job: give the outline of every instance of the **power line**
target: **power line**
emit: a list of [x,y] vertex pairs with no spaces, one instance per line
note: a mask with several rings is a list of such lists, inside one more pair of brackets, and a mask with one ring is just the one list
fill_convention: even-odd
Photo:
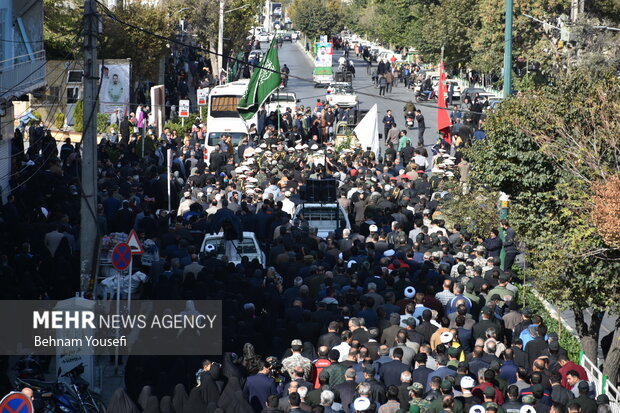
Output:
[[[181,46],[201,51],[208,54],[221,57],[226,58],[235,62],[244,64],[249,66],[274,73],[280,73],[273,69],[261,66],[260,64],[252,64],[239,59],[222,54],[197,46],[186,44],[181,41],[158,34],[137,25],[125,21],[119,18],[103,4],[99,0],[95,0],[98,5],[102,7],[106,15],[111,19],[121,24],[147,34],[158,39],[177,44]],[[360,92],[359,95],[367,96],[402,103],[409,103],[409,100],[391,98]],[[451,110],[450,108],[423,103],[418,103],[419,106],[424,107]],[[305,82],[315,84],[313,80],[307,79],[299,76],[289,75],[289,78],[296,79]],[[462,110],[462,112],[477,114],[484,114],[481,112],[476,112],[468,110]]]
[[[15,89],[22,84],[34,74],[47,65],[48,61],[46,58],[45,61],[38,67],[25,77],[18,83],[11,88],[5,91],[0,96],[1,97],[5,96],[8,93]],[[71,43],[73,43],[79,36],[79,32],[72,40],[71,38]],[[74,52],[72,51],[66,56],[65,60]]]

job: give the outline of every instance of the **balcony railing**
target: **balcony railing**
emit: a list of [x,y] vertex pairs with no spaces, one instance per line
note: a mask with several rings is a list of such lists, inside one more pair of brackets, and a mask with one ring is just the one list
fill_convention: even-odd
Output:
[[6,98],[13,96],[21,96],[45,85],[46,81],[45,76],[46,72],[45,67],[45,51],[41,50],[33,53],[34,60],[30,60],[28,55],[28,60],[16,63],[11,63],[20,60],[24,60],[20,56],[12,58],[10,62],[8,61],[0,62],[0,97]]

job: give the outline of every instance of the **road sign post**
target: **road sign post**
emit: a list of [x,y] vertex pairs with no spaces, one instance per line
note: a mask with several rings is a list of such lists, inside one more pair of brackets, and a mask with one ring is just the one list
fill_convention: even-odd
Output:
[[207,100],[209,89],[207,88],[203,88],[201,89],[197,89],[197,103],[199,107],[200,117],[201,120],[203,120],[203,106],[207,105]]
[[[132,255],[131,248],[127,243],[119,243],[114,248],[112,252],[112,266],[118,271],[117,278],[117,285],[116,310],[117,316],[120,316],[121,283],[121,272],[127,269],[131,270]],[[118,346],[115,349],[115,373],[118,369],[118,361],[119,357],[118,352]],[[117,328],[116,335],[118,339],[119,336],[119,332]]]
[[190,101],[188,100],[179,100],[179,117],[181,117],[182,121],[182,126],[184,126],[184,119],[188,117],[189,117],[190,107]]
[[[135,255],[140,255],[144,253],[143,247],[135,230],[132,230],[129,235],[128,239],[127,244],[130,248],[132,256]],[[129,268],[129,277],[128,290],[127,292],[128,296],[127,301],[128,303],[127,308],[129,314],[130,312],[131,305],[132,287],[132,281],[133,271],[132,273],[133,256]]]

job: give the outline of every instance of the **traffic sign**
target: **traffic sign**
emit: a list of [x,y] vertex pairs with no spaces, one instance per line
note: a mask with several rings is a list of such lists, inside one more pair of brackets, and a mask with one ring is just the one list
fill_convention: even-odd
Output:
[[131,262],[132,258],[132,254],[131,247],[126,243],[119,243],[114,247],[112,254],[112,263],[114,268],[120,271],[122,271],[128,268]]
[[188,100],[179,100],[179,117],[185,118],[189,117],[190,105],[190,101]]
[[201,89],[197,89],[197,101],[199,106],[202,106],[207,104],[207,98],[209,90],[208,88],[203,88]]
[[127,243],[130,247],[132,256],[133,255],[137,255],[144,254],[144,250],[137,234],[134,229],[129,233],[129,237]]
[[0,402],[0,413],[33,413],[34,410],[31,399],[23,393],[19,392],[11,392],[3,398]]

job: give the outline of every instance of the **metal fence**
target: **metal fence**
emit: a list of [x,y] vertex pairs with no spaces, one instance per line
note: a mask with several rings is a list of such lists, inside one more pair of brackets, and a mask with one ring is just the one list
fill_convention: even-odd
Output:
[[613,413],[620,413],[620,394],[617,387],[611,383],[608,376],[603,375],[602,371],[596,366],[596,363],[591,360],[582,352],[580,354],[580,364],[586,371],[591,382],[595,387],[596,394],[606,394],[610,400],[610,406]]

